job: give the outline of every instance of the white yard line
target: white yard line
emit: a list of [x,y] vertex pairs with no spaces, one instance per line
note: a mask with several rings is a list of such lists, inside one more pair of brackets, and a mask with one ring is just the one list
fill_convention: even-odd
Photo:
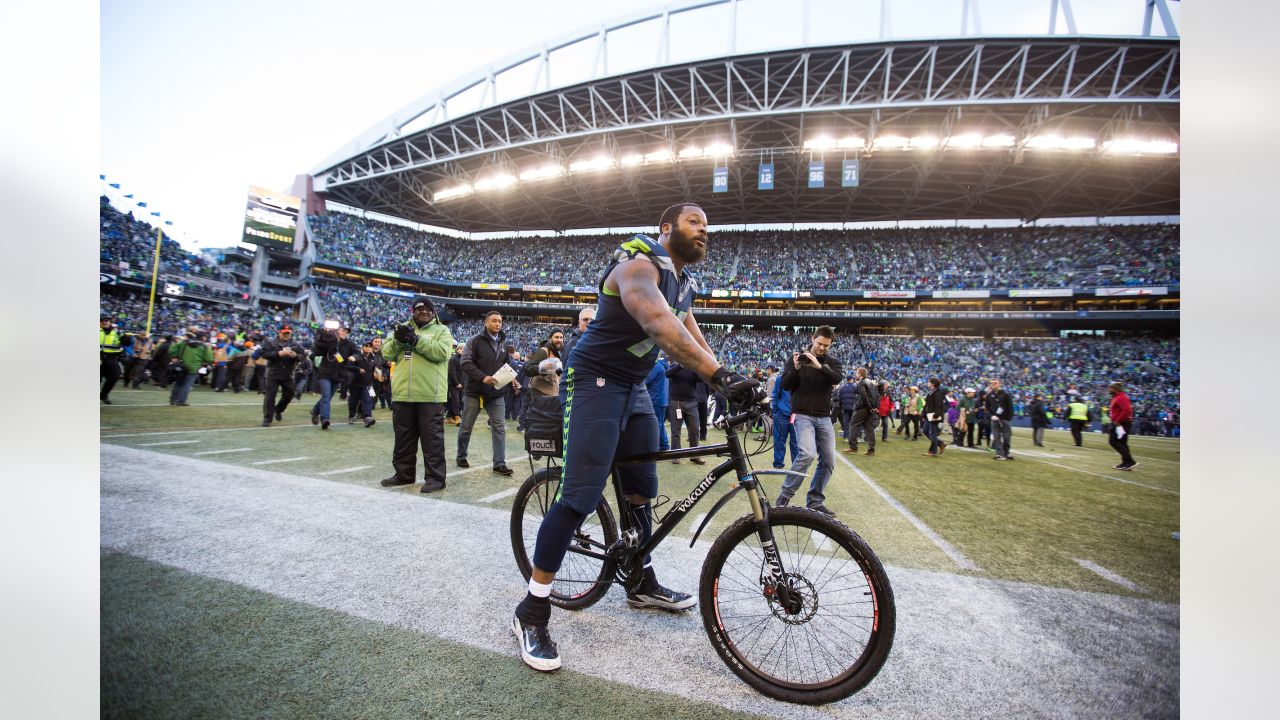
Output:
[[483,503],[490,503],[508,497],[515,495],[519,490],[516,488],[511,488],[479,499],[478,502]]
[[[1171,494],[1176,496],[1181,494],[1179,492],[1118,477],[1111,476],[1044,460],[1028,457],[1027,460],[1041,463],[1053,466],[1118,482],[1137,486],[1153,490],[1159,492]],[[1018,457],[1019,453],[1015,450],[1013,454]]]
[[162,446],[177,445],[199,443],[201,440],[175,440],[173,441],[165,441],[139,444],[137,447],[149,447]]
[[1089,560],[1081,559],[1077,558],[1073,560],[1083,568],[1092,572],[1106,580],[1131,591],[1145,593],[1146,591],[1135,583]]
[[244,447],[240,448],[205,451],[193,453],[193,456],[202,456],[222,454],[243,452],[252,450],[252,448]]
[[874,482],[861,470],[844,457],[843,453],[837,452],[836,456],[850,468],[867,484],[932,542],[959,567],[966,570],[982,571],[977,565],[924,523],[888,493]]
[[321,476],[328,476],[353,472],[372,468],[374,466],[369,466],[359,466],[317,473]]
[[[469,468],[446,474],[446,479],[453,478],[481,470],[493,467],[493,463],[477,466],[473,466]],[[506,463],[509,468],[512,463],[528,458],[527,453],[519,456],[508,459]]]
[[300,461],[310,459],[310,456],[299,456],[299,457],[264,460],[252,462],[251,464],[257,466]]
[[310,424],[291,425],[264,427],[259,426],[245,427],[207,429],[203,428],[195,428],[186,430],[128,433],[105,435],[100,439],[107,439],[127,437],[159,436],[177,434],[204,433],[241,431],[252,431],[310,427]]

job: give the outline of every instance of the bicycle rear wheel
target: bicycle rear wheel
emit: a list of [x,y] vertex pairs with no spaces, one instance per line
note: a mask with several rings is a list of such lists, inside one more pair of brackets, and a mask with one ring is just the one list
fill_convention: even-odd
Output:
[[[602,498],[593,514],[588,516],[578,528],[553,582],[550,601],[557,606],[569,610],[579,610],[591,606],[606,594],[613,579],[613,565],[603,560],[606,551],[618,538],[617,523],[607,503]],[[533,555],[539,529],[545,515],[558,495],[562,476],[560,466],[540,469],[523,483],[516,496],[512,508],[510,529],[514,555],[525,581],[531,576]]]
[[744,516],[723,532],[710,549],[701,574],[700,599],[704,628],[723,661],[743,680],[768,697],[788,702],[818,704],[836,701],[857,692],[875,677],[886,660],[892,644],[895,624],[894,600],[889,580],[874,553],[856,533],[832,517],[802,508],[774,508],[770,510],[770,524],[787,583],[797,601],[784,605],[777,592],[767,594],[763,581],[769,574],[753,516]]

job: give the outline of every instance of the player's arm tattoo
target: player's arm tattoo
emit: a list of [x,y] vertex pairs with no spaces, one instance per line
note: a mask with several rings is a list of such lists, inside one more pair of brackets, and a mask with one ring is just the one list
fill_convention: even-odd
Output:
[[618,265],[606,280],[606,287],[615,284],[624,307],[643,329],[649,337],[675,361],[706,379],[710,378],[719,365],[712,354],[695,340],[683,323],[672,313],[657,286],[659,277],[657,269],[646,259],[637,258]]

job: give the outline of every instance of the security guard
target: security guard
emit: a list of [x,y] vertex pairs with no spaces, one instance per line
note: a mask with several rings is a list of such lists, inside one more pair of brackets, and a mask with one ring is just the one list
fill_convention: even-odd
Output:
[[103,404],[110,405],[109,395],[114,386],[122,375],[121,361],[123,357],[124,347],[131,343],[131,339],[119,332],[110,316],[104,313],[100,317],[100,377],[103,381],[100,393],[100,400]]
[[1078,447],[1082,445],[1082,432],[1088,422],[1088,408],[1086,404],[1079,395],[1072,395],[1072,400],[1068,405],[1068,419],[1070,424],[1070,428],[1074,443]]

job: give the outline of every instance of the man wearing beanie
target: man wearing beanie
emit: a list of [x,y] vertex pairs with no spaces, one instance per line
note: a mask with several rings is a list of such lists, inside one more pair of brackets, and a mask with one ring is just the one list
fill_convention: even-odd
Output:
[[420,296],[413,301],[411,319],[396,326],[382,346],[382,356],[390,363],[395,363],[391,381],[393,403],[392,420],[395,438],[393,453],[394,475],[381,481],[382,485],[388,487],[414,484],[416,477],[416,454],[418,444],[423,448],[424,484],[420,492],[429,493],[444,489],[446,476],[443,415],[447,392],[447,363],[455,342],[447,327],[438,320],[434,306],[428,298]]

